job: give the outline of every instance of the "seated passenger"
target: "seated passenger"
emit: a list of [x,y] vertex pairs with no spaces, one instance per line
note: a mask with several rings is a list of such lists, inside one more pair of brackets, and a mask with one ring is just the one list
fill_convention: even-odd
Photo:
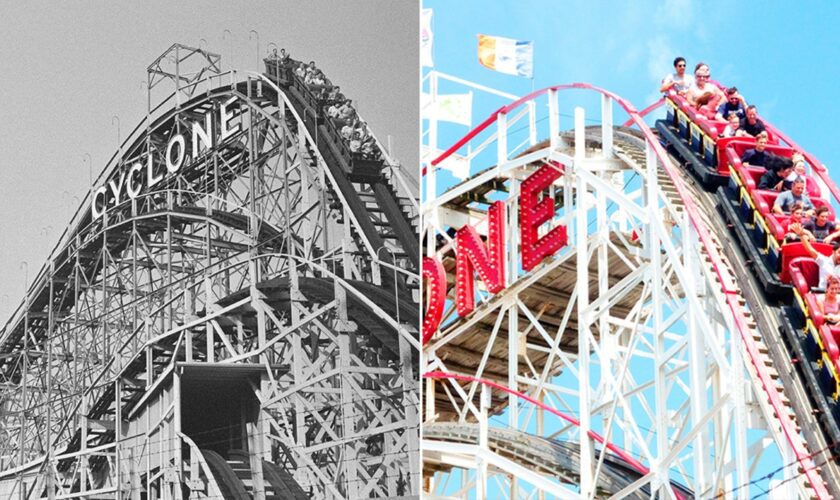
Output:
[[807,216],[814,216],[814,206],[804,189],[804,179],[798,179],[793,182],[790,190],[784,191],[776,197],[773,207],[773,213],[780,215],[784,215],[785,213],[789,213],[792,208],[796,203],[800,203],[804,209]]
[[756,144],[755,148],[745,151],[741,158],[742,163],[749,166],[766,166],[767,159],[770,153],[766,152],[766,148],[768,140],[768,135],[765,133],[761,133],[756,139]]
[[[804,214],[804,210],[801,203],[795,203],[791,206],[790,217],[786,230],[786,234],[784,239],[784,243],[800,241],[801,238],[809,238],[813,240],[814,236],[803,223]],[[810,223],[812,219],[805,219]],[[801,231],[797,230],[801,227]]]
[[785,180],[791,172],[793,167],[789,159],[772,155],[767,158],[766,163],[767,171],[761,176],[757,188],[764,190],[773,190],[780,192],[788,188],[785,184]]
[[735,112],[730,112],[727,119],[728,120],[728,124],[720,135],[720,137],[724,138],[731,137],[735,136],[740,124],[740,120],[738,116]]
[[666,93],[672,89],[680,95],[684,95],[694,82],[693,76],[685,74],[686,62],[683,57],[677,57],[673,62],[676,73],[669,73],[662,81],[659,92]]
[[327,111],[328,116],[333,119],[337,119],[339,116],[339,107],[335,104],[331,104],[333,105],[330,105]]
[[353,101],[347,100],[339,109],[339,115],[340,119],[348,122],[352,121],[355,115],[355,111],[351,105]]
[[345,141],[348,142],[351,140],[355,131],[355,123],[346,122],[348,123],[341,129],[341,134]]
[[[804,248],[811,258],[814,258],[819,267],[820,273],[818,288],[825,289],[828,276],[836,276],[840,275],[840,246],[835,246],[830,256],[826,256],[814,249],[809,238],[801,238],[801,234],[800,237]],[[805,230],[800,226],[797,231]]]
[[817,296],[817,302],[825,319],[826,323],[833,324],[840,322],[840,299],[837,298],[840,293],[840,279],[835,275],[829,275],[826,279],[826,284],[825,293]]
[[301,62],[298,67],[297,69],[296,67],[295,73],[299,78],[304,79],[306,76],[306,68],[303,62]]
[[726,98],[722,91],[717,85],[709,83],[710,71],[707,64],[700,62],[695,68],[695,82],[686,93],[686,97],[689,103],[693,106],[697,106],[697,100],[702,96],[706,94],[711,94],[719,102],[723,102]]
[[328,98],[329,100],[334,101],[340,100],[339,97],[341,95],[340,88],[339,86],[333,86],[329,93]]
[[718,107],[717,112],[716,119],[721,120],[727,119],[730,113],[735,113],[739,119],[744,118],[746,114],[745,108],[746,104],[742,96],[738,92],[737,88],[733,86],[726,90],[726,101]]
[[829,220],[830,209],[825,206],[820,206],[815,209],[815,214],[814,219],[807,220],[803,224],[803,228],[811,233],[814,237],[816,241],[830,244],[836,238],[840,235],[840,231],[838,231],[835,222]]
[[714,120],[716,116],[716,111],[718,107],[721,97],[712,92],[707,92],[697,98],[695,104],[695,108],[701,116],[709,120]]
[[755,105],[750,105],[746,111],[746,117],[741,120],[739,136],[750,136],[757,137],[760,133],[765,131],[765,126],[761,120],[757,118],[757,109]]
[[798,153],[794,153],[791,159],[793,163],[793,169],[789,175],[785,180],[790,183],[798,177],[802,178],[806,184],[806,192],[807,190],[807,184],[805,164],[802,155]]
[[370,159],[374,159],[375,152],[375,148],[373,140],[368,140],[364,142],[363,141],[361,151],[364,157]]
[[352,134],[352,137],[349,143],[349,148],[352,153],[359,153],[361,150],[361,145],[362,143],[361,138],[361,134],[359,130],[355,130]]

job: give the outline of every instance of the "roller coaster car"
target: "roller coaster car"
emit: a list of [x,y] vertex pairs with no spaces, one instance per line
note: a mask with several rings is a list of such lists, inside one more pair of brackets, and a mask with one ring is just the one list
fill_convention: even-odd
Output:
[[[731,177],[726,188],[718,188],[719,202],[727,222],[733,227],[740,243],[757,269],[759,278],[767,293],[772,296],[786,296],[790,294],[785,290],[791,282],[787,271],[789,262],[798,257],[808,255],[801,243],[784,243],[790,216],[773,213],[772,208],[779,194],[777,191],[757,189],[755,179],[764,173],[762,168],[744,166],[736,158],[730,165]],[[806,185],[812,185],[809,196],[815,207],[826,206],[829,210],[829,220],[835,220],[835,212],[827,200],[817,197],[821,192],[812,178]],[[817,243],[813,246],[822,253],[829,254],[831,250],[830,245]],[[732,159],[732,154],[728,151],[728,156]]]
[[[730,144],[738,145],[736,150],[738,160],[745,150],[754,147],[755,140],[748,137],[719,138],[728,124],[726,121],[710,120],[699,113],[689,104],[685,98],[671,92],[665,99],[667,105],[666,120],[657,120],[656,125],[665,146],[670,148],[683,158],[708,190],[713,190],[718,186],[727,184],[730,175],[728,158],[726,152]],[[774,145],[778,144],[778,139],[769,133],[768,149],[774,152]],[[792,155],[792,149],[786,156]],[[718,83],[714,84],[723,89]]]
[[[800,243],[784,243],[790,216],[773,213],[772,208],[779,194],[776,190],[758,189],[761,176],[766,172],[766,168],[742,164],[740,159],[746,151],[754,146],[755,140],[751,138],[729,138],[719,140],[718,171],[725,165],[728,181],[725,187],[718,187],[719,205],[727,222],[731,225],[742,247],[750,260],[763,287],[769,296],[784,298],[790,297],[790,277],[787,271],[789,263],[794,259],[807,254]],[[806,190],[815,207],[826,206],[829,210],[829,220],[835,220],[835,213],[829,202],[821,197],[821,189],[814,178],[806,176]],[[776,144],[767,146],[767,150],[776,155],[790,158],[794,152],[793,148]],[[824,253],[830,253],[830,246],[816,243],[815,248]]]
[[788,270],[793,286],[795,300],[792,306],[784,308],[782,325],[787,331],[788,338],[798,342],[806,359],[815,365],[816,382],[823,393],[830,396],[830,411],[836,418],[840,417],[840,405],[837,400],[840,395],[840,348],[837,343],[840,338],[840,325],[834,325],[825,322],[815,289],[819,279],[819,269],[817,263],[809,257],[797,257],[790,262]]

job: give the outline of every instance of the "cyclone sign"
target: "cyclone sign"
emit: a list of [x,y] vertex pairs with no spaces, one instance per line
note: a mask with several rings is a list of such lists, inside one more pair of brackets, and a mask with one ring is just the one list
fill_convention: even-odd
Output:
[[[191,132],[186,136],[182,133],[172,133],[165,150],[166,172],[156,172],[151,150],[145,156],[145,168],[141,158],[129,167],[124,166],[117,172],[111,175],[111,180],[94,190],[91,212],[94,219],[103,216],[109,206],[116,206],[126,199],[122,195],[133,201],[145,189],[151,188],[168,176],[177,174],[184,165],[188,165],[201,154],[221,143],[240,130],[240,124],[230,122],[240,114],[229,108],[238,98],[232,97],[219,106],[217,113],[217,120],[214,121],[214,110],[207,111],[204,116],[203,124],[199,121],[194,121],[187,128]],[[189,137],[192,149],[187,154],[187,141]],[[213,127],[216,123],[218,131]]]
[[[455,237],[456,269],[455,292],[455,303],[458,315],[464,317],[475,309],[474,275],[477,271],[488,292],[495,294],[500,292],[508,285],[505,281],[505,202],[495,201],[488,210],[488,223],[487,246],[483,243],[481,237],[473,226],[464,226],[457,231]],[[540,237],[539,228],[551,219],[555,212],[554,198],[547,196],[539,197],[552,183],[563,175],[564,170],[562,165],[553,162],[542,166],[522,182],[518,200],[522,266],[527,272],[537,266],[544,258],[553,254],[567,244],[567,230],[565,225],[558,225]],[[445,268],[438,258],[424,257],[422,269],[428,299],[422,327],[423,344],[429,341],[440,324],[447,292]]]

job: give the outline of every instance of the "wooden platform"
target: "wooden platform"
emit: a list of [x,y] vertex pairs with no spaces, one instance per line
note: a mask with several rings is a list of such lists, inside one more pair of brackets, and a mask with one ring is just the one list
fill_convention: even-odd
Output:
[[[434,354],[444,361],[448,370],[469,375],[475,374],[499,314],[506,310],[499,305],[516,292],[550,338],[555,337],[576,284],[576,256],[574,252],[562,252],[554,258],[546,260],[542,265],[507,288],[502,294],[479,306],[467,318],[459,318],[445,329],[440,338],[458,330],[463,329],[456,337],[439,347]],[[523,354],[540,374],[548,362],[549,354],[539,349],[549,350],[551,346],[535,327],[531,325],[527,316],[519,310],[519,332],[526,332],[528,348],[524,347],[520,338],[520,359],[518,363],[519,374],[531,376],[531,370]],[[504,317],[481,377],[507,384],[508,360],[508,319]],[[610,309],[610,315],[625,320],[641,297],[642,284],[626,290]],[[574,357],[578,352],[577,305],[573,304],[568,323],[559,345],[560,349]],[[610,287],[625,278],[632,270],[614,248],[608,247],[608,280]],[[436,412],[441,422],[458,418],[445,393],[440,390],[436,392]],[[589,264],[590,273],[589,290],[590,303],[598,298],[597,259],[594,255]],[[497,413],[503,411],[508,399],[507,395],[499,391],[493,391],[493,410]],[[612,241],[630,263],[637,259],[629,253],[636,247],[627,248],[616,235]],[[562,370],[562,361],[555,355],[548,372],[551,377],[559,375]],[[448,258],[444,263],[448,275],[454,275],[454,259]],[[463,326],[480,317],[468,327]]]

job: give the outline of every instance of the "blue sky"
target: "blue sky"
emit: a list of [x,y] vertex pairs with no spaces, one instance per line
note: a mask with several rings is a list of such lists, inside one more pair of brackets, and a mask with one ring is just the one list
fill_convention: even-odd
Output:
[[[792,2],[691,2],[684,0],[617,2],[565,1],[480,2],[472,0],[456,2],[424,1],[424,6],[433,8],[435,69],[518,95],[531,89],[531,80],[493,72],[477,64],[476,33],[482,33],[534,41],[534,84],[537,89],[558,83],[587,82],[616,92],[642,109],[657,98],[656,89],[662,77],[671,70],[674,56],[684,55],[690,69],[700,60],[709,63],[713,78],[726,85],[736,85],[749,102],[758,105],[759,112],[840,176],[840,154],[835,147],[833,120],[839,105],[832,100],[840,75],[836,60],[838,39],[835,29],[840,17],[840,3],[809,2],[807,10]],[[476,106],[473,124],[486,117],[493,108]],[[455,128],[452,138],[464,133],[466,128]]]
[[[520,96],[535,88],[574,82],[588,82],[619,94],[641,109],[658,99],[659,81],[672,69],[672,60],[679,54],[687,59],[690,71],[699,60],[711,65],[712,78],[728,86],[736,85],[749,103],[757,105],[760,114],[828,167],[834,179],[840,179],[840,154],[835,146],[834,118],[838,109],[834,94],[840,75],[836,59],[839,38],[834,29],[840,20],[840,3],[809,2],[806,10],[791,2],[691,2],[684,0],[620,2],[556,1],[485,2],[473,1],[448,2],[424,0],[423,7],[433,9],[435,70]],[[495,72],[478,65],[476,34],[480,33],[534,41],[534,81]],[[472,122],[477,125],[502,103],[476,92]],[[443,150],[469,130],[465,126],[442,124],[438,146]],[[761,476],[778,467],[779,461],[768,459],[753,477]],[[446,171],[440,173],[438,185],[453,181]],[[465,88],[449,85],[440,92],[464,92]],[[491,165],[480,161],[473,165],[472,173]],[[653,118],[663,115],[664,111],[654,112]],[[619,124],[625,115],[616,113]],[[764,491],[753,487],[752,495]],[[571,113],[569,106],[560,113]]]

